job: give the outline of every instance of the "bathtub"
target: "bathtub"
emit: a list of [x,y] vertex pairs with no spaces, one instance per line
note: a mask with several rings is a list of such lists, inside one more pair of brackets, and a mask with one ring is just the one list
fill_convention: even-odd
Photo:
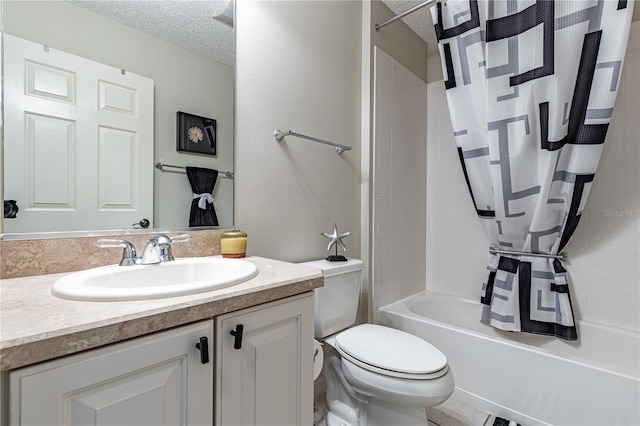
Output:
[[579,342],[569,342],[546,336],[505,332],[479,322],[481,306],[479,302],[434,292],[423,292],[379,310],[379,323],[403,330],[427,340],[446,355],[456,383],[455,398],[498,416],[519,422],[524,425],[640,425],[640,333],[600,325],[583,321],[578,322]]

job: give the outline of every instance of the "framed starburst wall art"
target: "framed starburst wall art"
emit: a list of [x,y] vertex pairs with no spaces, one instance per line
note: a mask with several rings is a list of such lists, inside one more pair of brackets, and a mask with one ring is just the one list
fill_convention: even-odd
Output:
[[197,154],[216,155],[216,120],[183,112],[177,112],[177,151]]

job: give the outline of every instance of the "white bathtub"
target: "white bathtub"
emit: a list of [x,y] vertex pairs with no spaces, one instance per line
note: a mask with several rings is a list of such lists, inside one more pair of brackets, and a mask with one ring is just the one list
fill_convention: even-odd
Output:
[[527,425],[543,424],[558,425],[640,425],[640,337],[638,333],[599,325],[583,321],[578,322],[579,342],[569,342],[551,337],[501,331],[480,323],[480,302],[433,292],[424,292],[383,308],[379,312],[379,323],[409,332],[430,342],[445,354],[452,369],[456,385],[454,397],[496,415]]

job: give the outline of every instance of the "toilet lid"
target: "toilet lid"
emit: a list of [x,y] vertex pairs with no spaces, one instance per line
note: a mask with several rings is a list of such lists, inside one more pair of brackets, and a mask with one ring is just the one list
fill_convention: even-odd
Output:
[[392,328],[371,324],[363,324],[339,333],[335,338],[336,349],[360,362],[358,364],[363,364],[375,367],[382,370],[413,375],[429,375],[444,369],[447,365],[447,360],[443,353],[423,339],[408,333]]

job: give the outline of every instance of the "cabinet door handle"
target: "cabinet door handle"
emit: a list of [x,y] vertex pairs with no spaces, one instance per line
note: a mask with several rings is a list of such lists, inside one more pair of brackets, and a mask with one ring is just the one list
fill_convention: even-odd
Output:
[[200,355],[201,363],[206,365],[209,361],[208,340],[209,339],[205,336],[206,337],[200,337],[199,342],[195,346],[199,351],[200,349]]
[[245,327],[241,324],[237,324],[235,330],[230,330],[230,335],[234,336],[234,349],[241,349],[242,343],[243,331],[243,327]]

